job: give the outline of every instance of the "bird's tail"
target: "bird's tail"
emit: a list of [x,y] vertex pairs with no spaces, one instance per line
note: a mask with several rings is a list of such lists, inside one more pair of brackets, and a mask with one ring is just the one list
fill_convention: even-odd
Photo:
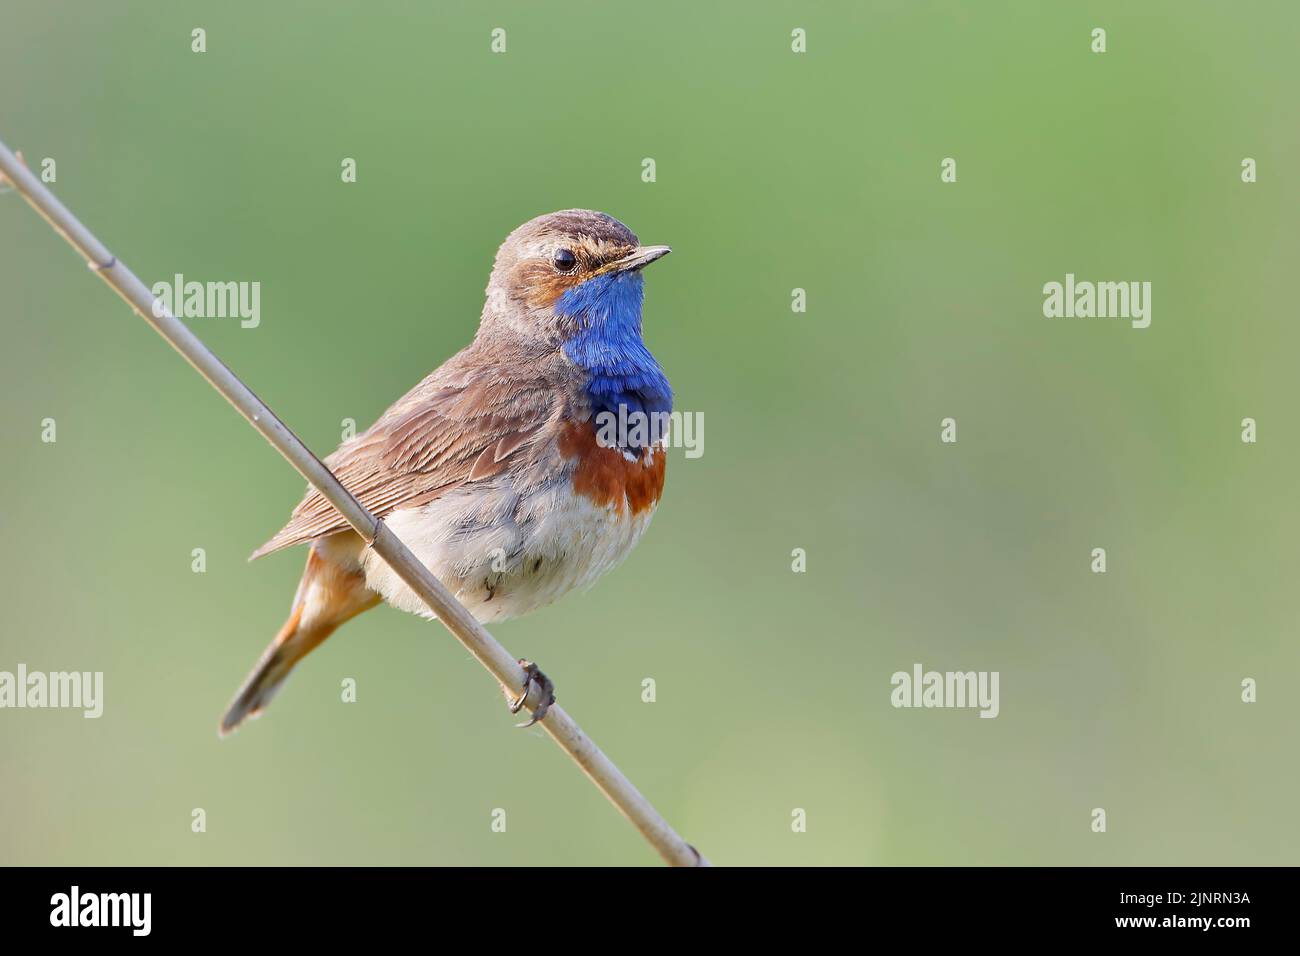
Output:
[[298,662],[328,637],[338,626],[379,602],[380,596],[366,588],[363,574],[358,569],[344,567],[322,554],[317,545],[313,545],[289,618],[263,654],[220,722],[219,733],[223,737],[238,727],[246,718],[259,716],[273,698]]

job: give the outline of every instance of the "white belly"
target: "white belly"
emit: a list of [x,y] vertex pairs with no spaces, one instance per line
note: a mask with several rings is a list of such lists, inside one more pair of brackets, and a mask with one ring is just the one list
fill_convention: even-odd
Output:
[[[422,507],[396,511],[385,519],[388,526],[481,622],[488,623],[520,616],[548,604],[569,591],[586,588],[626,557],[648,525],[654,508],[632,516],[630,509],[599,505],[573,493],[567,480],[519,497],[504,479],[486,488],[481,484],[461,488]],[[377,555],[367,549],[362,560],[368,586],[397,608],[427,617],[435,616]]]

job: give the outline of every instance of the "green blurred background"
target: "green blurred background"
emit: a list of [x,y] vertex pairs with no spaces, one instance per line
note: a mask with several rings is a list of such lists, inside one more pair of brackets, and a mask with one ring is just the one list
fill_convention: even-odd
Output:
[[[195,318],[192,328],[322,455],[336,446],[344,417],[362,426],[473,335],[495,247],[521,221],[561,207],[601,208],[676,254],[647,273],[646,339],[670,375],[680,408],[705,414],[705,456],[671,459],[664,503],[639,549],[592,591],[493,630],[511,651],[542,662],[566,707],[684,835],[720,864],[1276,864],[1297,862],[1296,472],[1300,467],[1295,324],[1297,11],[1294,4],[601,3],[8,3],[0,23],[0,138],[30,161],[57,160],[56,194],[142,277],[261,282],[261,327]],[[12,193],[0,198],[3,562],[0,669],[104,670],[105,715],[96,722],[69,711],[0,711],[0,862],[31,864],[646,864],[656,857],[540,730],[514,731],[493,681],[439,626],[384,608],[359,618],[304,663],[265,718],[218,742],[216,719],[285,615],[304,559],[301,550],[245,564],[298,500],[303,485],[290,468]],[[891,708],[889,675],[912,666],[1001,672],[1001,715]],[[1083,279],[1152,281],[1153,323],[1044,319],[1041,287],[1070,271]],[[1108,549],[1109,573],[1089,573],[1091,548]],[[960,442],[942,446],[938,423],[956,417]],[[1259,444],[1239,441],[1244,416],[1259,421]],[[341,158],[357,158],[358,183],[340,183]],[[1240,182],[1242,157],[1258,160],[1259,183]],[[1089,52],[1094,26],[1108,29],[1108,53]],[[957,158],[958,183],[940,184],[939,163]],[[507,54],[488,51],[492,28],[507,29]],[[1107,809],[1108,833],[1090,832],[1092,807]],[[1244,677],[1259,681],[1259,702],[1239,701]],[[790,52],[792,28],[807,29],[808,53]],[[792,288],[807,289],[807,314],[790,311]],[[44,417],[57,419],[57,444],[39,441]],[[807,573],[791,573],[791,549],[807,549]],[[339,702],[345,677],[358,681],[358,703]],[[190,29],[202,26],[209,50],[190,52]],[[657,160],[657,183],[641,182],[642,158]],[[492,809],[507,810],[507,833],[491,832]],[[791,832],[792,809],[807,810],[807,833]],[[191,833],[191,809],[202,807],[208,832]],[[657,680],[657,702],[641,702],[643,678]]]

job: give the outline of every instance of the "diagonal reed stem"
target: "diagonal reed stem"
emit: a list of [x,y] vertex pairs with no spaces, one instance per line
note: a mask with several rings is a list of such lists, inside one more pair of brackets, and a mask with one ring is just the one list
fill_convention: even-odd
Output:
[[[99,276],[195,368],[321,494],[422,599],[448,629],[493,676],[516,695],[524,692],[526,676],[520,665],[380,520],[368,512],[331,472],[270,409],[182,323],[160,304],[149,288],[90,232],[2,142],[0,142],[0,182],[6,180],[82,256]],[[681,838],[609,758],[592,741],[562,708],[554,704],[539,724],[669,864],[681,866],[709,865],[706,859]],[[539,702],[535,683],[525,704],[533,711]]]

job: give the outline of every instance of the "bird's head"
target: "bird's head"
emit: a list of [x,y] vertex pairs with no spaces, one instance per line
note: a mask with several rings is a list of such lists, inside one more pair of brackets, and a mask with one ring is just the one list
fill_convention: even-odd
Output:
[[500,246],[488,286],[483,319],[483,330],[553,346],[566,344],[577,336],[597,334],[617,339],[630,334],[639,338],[643,292],[641,269],[672,251],[666,246],[642,246],[633,232],[615,218],[593,210],[570,209],[538,217],[516,228]]

